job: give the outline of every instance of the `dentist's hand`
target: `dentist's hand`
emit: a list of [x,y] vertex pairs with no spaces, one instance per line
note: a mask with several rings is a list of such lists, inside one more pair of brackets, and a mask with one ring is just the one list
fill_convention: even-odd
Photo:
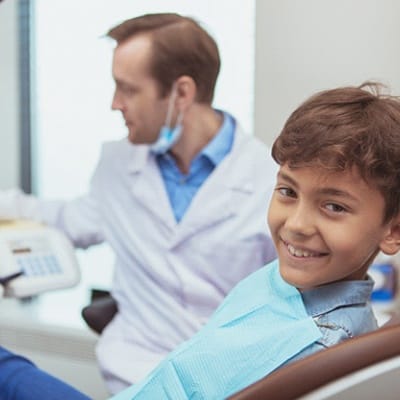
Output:
[[0,219],[12,219],[25,218],[36,219],[38,216],[38,205],[37,200],[34,196],[25,194],[20,189],[0,190]]

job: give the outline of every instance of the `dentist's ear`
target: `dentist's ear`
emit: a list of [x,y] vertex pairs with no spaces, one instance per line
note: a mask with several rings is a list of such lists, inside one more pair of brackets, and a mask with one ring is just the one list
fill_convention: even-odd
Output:
[[177,92],[176,99],[176,105],[177,109],[181,111],[185,111],[195,102],[197,91],[197,87],[195,81],[189,76],[184,75],[179,77],[175,82]]
[[380,248],[382,252],[388,255],[393,255],[400,251],[400,215],[393,219],[393,220],[389,226],[387,234],[383,239],[380,245]]

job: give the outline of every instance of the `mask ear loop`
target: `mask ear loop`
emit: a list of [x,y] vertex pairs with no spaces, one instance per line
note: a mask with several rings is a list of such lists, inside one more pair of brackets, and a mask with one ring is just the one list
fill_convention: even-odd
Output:
[[180,125],[182,122],[184,115],[184,111],[179,111],[179,113],[177,119],[176,125]]
[[[171,128],[172,115],[173,113],[174,103],[177,96],[176,82],[173,83],[171,96],[169,102],[166,119],[165,125]],[[179,114],[178,116],[178,121],[179,119]]]
[[[175,128],[170,127],[169,126],[168,136],[168,140],[171,140],[174,135],[174,131],[175,129],[176,127],[180,125],[183,119],[184,113],[183,111],[180,111],[178,115],[177,120],[175,127]],[[176,133],[175,134],[176,136]]]

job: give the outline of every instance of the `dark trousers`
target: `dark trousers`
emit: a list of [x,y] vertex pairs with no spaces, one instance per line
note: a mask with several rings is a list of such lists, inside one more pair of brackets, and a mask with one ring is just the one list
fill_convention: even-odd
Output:
[[87,400],[90,398],[69,385],[37,368],[32,362],[25,358],[10,352],[0,346],[0,400],[62,400]]

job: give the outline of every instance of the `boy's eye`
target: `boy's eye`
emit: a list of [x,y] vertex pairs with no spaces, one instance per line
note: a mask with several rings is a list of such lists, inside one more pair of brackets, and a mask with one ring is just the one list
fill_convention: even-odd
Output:
[[286,187],[279,187],[275,190],[277,190],[279,194],[285,197],[296,197],[296,193],[293,189]]
[[346,211],[346,208],[338,204],[332,203],[330,203],[325,206],[329,211],[331,211],[337,213],[342,213]]

